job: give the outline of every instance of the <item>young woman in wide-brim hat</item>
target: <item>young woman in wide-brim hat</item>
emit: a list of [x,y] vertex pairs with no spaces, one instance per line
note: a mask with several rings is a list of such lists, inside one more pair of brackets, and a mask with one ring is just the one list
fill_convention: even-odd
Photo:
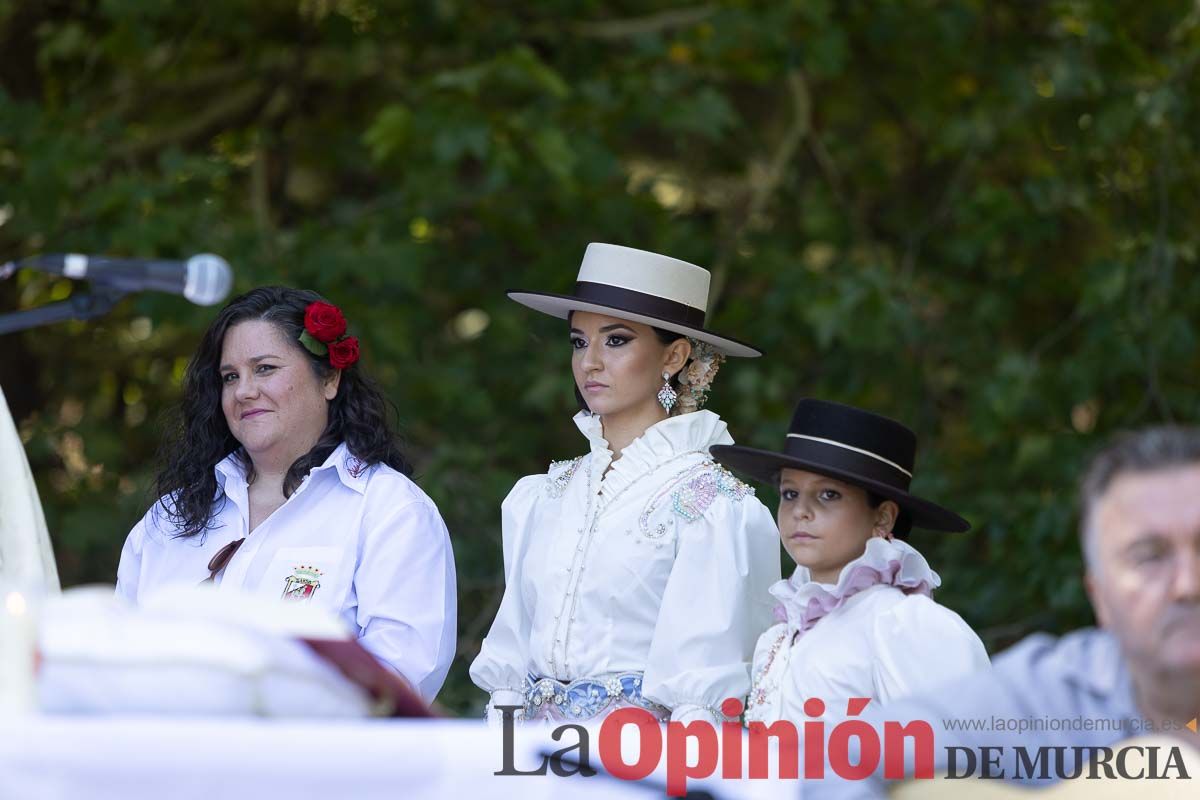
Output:
[[916,447],[915,433],[894,420],[841,404],[805,399],[797,405],[782,453],[720,444],[710,451],[718,462],[779,488],[778,528],[785,548],[798,565],[793,575],[769,589],[777,600],[775,624],[759,637],[753,661],[753,682],[746,708],[746,721],[806,720],[817,715],[804,708],[806,700],[821,699],[827,715],[843,715],[849,697],[888,701],[934,687],[951,679],[989,666],[983,643],[957,614],[931,599],[941,580],[921,554],[904,540],[913,526],[948,532],[966,532],[970,525],[957,514],[909,492]]
[[497,706],[520,706],[525,719],[588,721],[633,704],[664,720],[718,719],[723,699],[743,696],[749,687],[749,664],[757,635],[772,619],[767,588],[779,578],[777,534],[771,515],[750,490],[708,456],[710,445],[733,443],[722,419],[699,406],[724,356],[757,356],[757,350],[704,328],[710,273],[694,265],[654,253],[606,244],[588,246],[573,294],[509,293],[512,300],[568,321],[564,331],[581,411],[574,420],[591,447],[587,455],[551,464],[547,472],[520,479],[502,505],[505,591],[494,622],[470,671],[474,683],[491,694],[490,713],[495,720]]

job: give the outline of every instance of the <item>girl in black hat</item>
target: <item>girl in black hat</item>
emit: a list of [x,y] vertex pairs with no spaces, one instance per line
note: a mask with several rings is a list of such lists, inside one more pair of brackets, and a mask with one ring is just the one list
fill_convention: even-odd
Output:
[[952,678],[988,667],[987,655],[979,639],[957,614],[931,600],[940,579],[921,554],[904,540],[913,525],[947,532],[966,532],[970,525],[957,514],[909,493],[917,439],[910,429],[890,419],[841,404],[806,399],[798,403],[783,452],[719,445],[710,449],[717,461],[778,487],[781,497],[777,518],[782,544],[798,565],[791,578],[776,583],[769,591],[777,599],[776,624],[759,637],[753,664],[753,682],[746,709],[746,721],[805,720],[805,700],[820,698],[830,714],[841,714],[848,698],[865,697],[884,702],[933,687]]
[[494,621],[469,672],[475,684],[491,694],[490,715],[495,720],[499,707],[516,707],[518,718],[576,722],[597,719],[619,708],[637,705],[662,720],[717,722],[725,698],[744,696],[750,685],[749,667],[757,634],[771,621],[768,587],[780,578],[777,533],[769,511],[754,497],[752,490],[710,459],[709,446],[733,443],[720,416],[698,407],[723,357],[759,355],[753,348],[704,329],[710,274],[700,267],[665,256],[613,245],[589,245],[573,294],[512,293],[515,301],[564,320],[564,352],[569,341],[571,368],[583,410],[574,417],[590,452],[519,480],[502,505],[505,591]]

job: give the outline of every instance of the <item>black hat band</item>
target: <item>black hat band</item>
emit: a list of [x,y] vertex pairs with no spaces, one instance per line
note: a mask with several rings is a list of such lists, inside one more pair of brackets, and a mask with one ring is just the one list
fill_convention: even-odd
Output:
[[705,317],[705,310],[696,308],[683,303],[639,292],[610,285],[591,282],[577,282],[575,286],[575,299],[589,303],[616,308],[624,311],[654,318],[692,328],[703,328]]
[[833,440],[789,432],[784,454],[801,460],[825,464],[831,468],[844,472],[856,474],[864,478],[907,491],[912,477],[911,471],[896,463],[874,452]]

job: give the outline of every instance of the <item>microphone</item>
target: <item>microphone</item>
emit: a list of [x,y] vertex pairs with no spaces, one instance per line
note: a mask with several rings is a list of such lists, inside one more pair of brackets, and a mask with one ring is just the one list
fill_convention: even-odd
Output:
[[233,277],[229,264],[222,258],[213,254],[199,254],[185,260],[126,259],[76,254],[47,254],[24,259],[15,266],[28,268],[77,280],[86,280],[125,292],[152,290],[178,294],[198,305],[213,305],[224,299],[232,289]]

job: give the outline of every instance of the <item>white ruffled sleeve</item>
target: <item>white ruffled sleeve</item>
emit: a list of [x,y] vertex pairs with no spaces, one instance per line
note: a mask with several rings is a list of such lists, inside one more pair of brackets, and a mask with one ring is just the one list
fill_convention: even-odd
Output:
[[874,620],[873,635],[876,655],[873,666],[874,701],[880,705],[893,700],[930,691],[949,681],[989,668],[988,656],[980,639],[959,615],[924,595],[912,594]]
[[496,705],[523,705],[525,696],[524,689],[530,661],[528,650],[532,625],[532,610],[525,606],[521,586],[521,568],[529,542],[531,522],[536,504],[544,491],[546,474],[527,476],[518,481],[503,502],[501,508],[505,590],[494,621],[469,671],[472,682],[490,694],[489,711]]
[[[360,644],[411,682],[427,703],[432,702],[444,682],[455,654],[457,600],[455,568],[449,533],[435,505],[424,497],[403,503],[385,502],[364,517],[365,529],[354,577]],[[381,495],[391,499],[392,493],[381,490]]]
[[749,666],[759,635],[772,624],[772,601],[767,589],[780,578],[779,535],[771,514],[753,495],[738,499],[721,497],[698,519],[679,526],[676,557],[662,601],[643,679],[643,696],[672,710],[672,721],[687,722],[698,719],[720,721],[720,704],[727,698],[746,698],[750,684]]

